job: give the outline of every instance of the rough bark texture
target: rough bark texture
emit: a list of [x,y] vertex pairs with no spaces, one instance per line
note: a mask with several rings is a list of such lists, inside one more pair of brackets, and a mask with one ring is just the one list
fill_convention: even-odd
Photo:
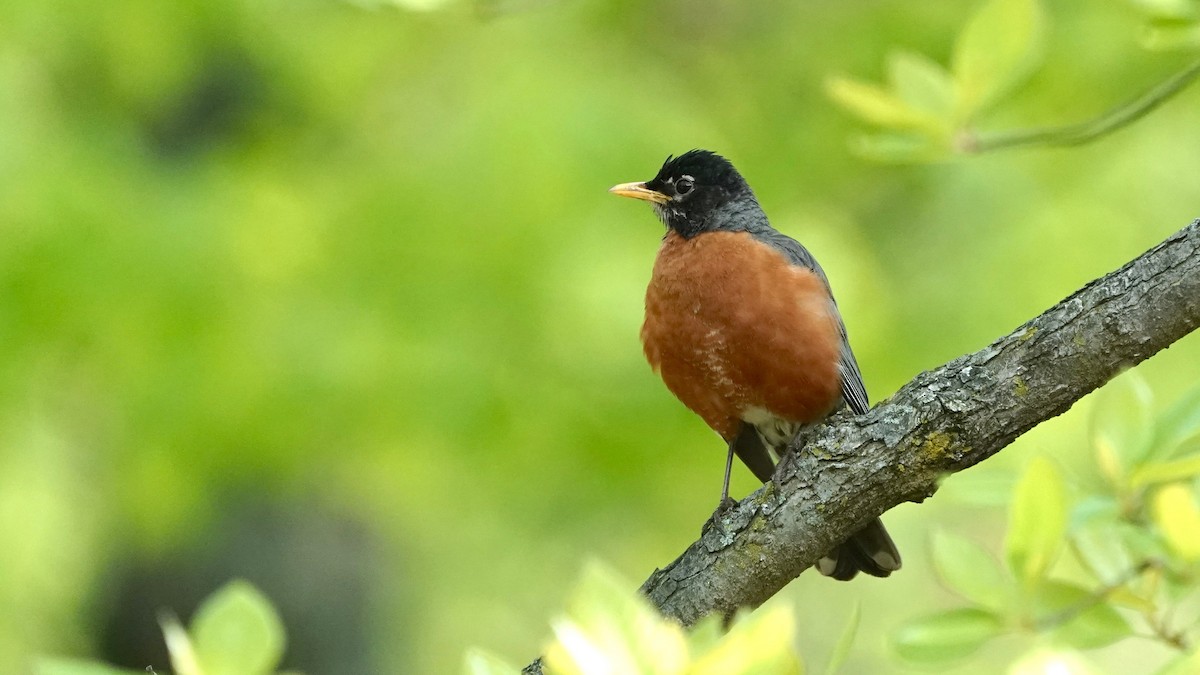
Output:
[[[934,493],[940,478],[982,462],[1042,421],[1058,415],[1124,369],[1141,362],[1200,326],[1200,219],[1115,272],[1093,282],[988,347],[921,374],[864,416],[838,414],[796,441],[771,482],[705,526],[700,538],[666,568],[654,572],[641,589],[664,614],[688,626],[711,612],[723,613],[763,603],[849,534],[902,501],[920,501]],[[523,672],[541,673],[536,661]]]

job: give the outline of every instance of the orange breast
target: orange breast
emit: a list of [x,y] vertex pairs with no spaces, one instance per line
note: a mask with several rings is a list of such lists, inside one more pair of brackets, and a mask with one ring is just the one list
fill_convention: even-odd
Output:
[[746,233],[712,232],[685,239],[671,231],[659,251],[646,297],[646,316],[641,335],[646,357],[673,393],[729,442],[747,411],[756,408],[792,422],[808,423],[826,416],[838,402],[841,393],[839,372],[840,342],[834,306],[821,279],[808,269],[791,265],[781,253]]

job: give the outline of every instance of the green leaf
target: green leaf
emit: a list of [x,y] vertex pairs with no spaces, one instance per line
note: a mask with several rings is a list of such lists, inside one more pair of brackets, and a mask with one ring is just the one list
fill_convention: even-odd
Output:
[[1196,18],[1199,12],[1197,5],[1193,0],[1133,0],[1133,4],[1137,5],[1144,12],[1154,17],[1159,18],[1183,20]]
[[1051,634],[1055,640],[1079,649],[1091,649],[1105,646],[1130,636],[1132,629],[1122,615],[1104,599],[1098,599],[1091,591],[1070,583],[1055,581],[1046,581],[1038,586],[1034,597],[1035,625]]
[[1009,471],[997,470],[989,471],[964,471],[952,474],[945,478],[938,492],[940,498],[945,498],[966,506],[993,508],[1006,506],[1010,503],[1017,477]]
[[369,7],[377,7],[391,5],[403,9],[418,12],[430,12],[441,9],[449,5],[449,0],[351,0]]
[[827,94],[835,103],[864,121],[882,127],[894,129],[907,129],[937,127],[936,121],[916,110],[907,103],[892,93],[877,85],[839,76],[833,76],[827,79],[825,86]]
[[1146,463],[1137,469],[1131,479],[1133,487],[1142,487],[1156,484],[1188,480],[1200,474],[1200,454],[1171,461]]
[[599,672],[671,673],[680,671],[688,662],[688,646],[680,625],[663,619],[635,589],[635,585],[599,563],[591,562],[586,567],[582,579],[568,602],[566,615],[551,622],[555,640],[545,651],[546,672],[564,675],[586,675]]
[[36,661],[32,669],[32,675],[145,675],[144,671],[129,670],[112,667],[102,663],[76,659],[54,658],[44,658]]
[[467,651],[465,658],[465,667],[464,671],[466,675],[520,675],[520,668],[506,662],[495,655],[481,649],[473,648]]
[[1027,76],[1040,57],[1044,18],[1038,0],[987,0],[968,22],[956,41],[951,68],[960,92],[958,118],[963,122],[972,118]]
[[1200,650],[1196,650],[1189,654],[1185,654],[1169,662],[1162,669],[1157,672],[1157,675],[1194,675],[1200,671]]
[[861,607],[860,603],[855,603],[848,621],[831,654],[825,670],[825,675],[835,675],[840,670],[848,656],[857,634],[861,616]]
[[1121,518],[1121,506],[1114,496],[1106,494],[1088,496],[1077,503],[1071,511],[1070,526],[1070,531],[1098,524],[1105,526],[1110,525]]
[[[794,652],[795,621],[792,607],[785,605],[778,605],[772,608],[759,611],[736,623],[716,647],[698,658],[686,672],[690,675],[756,675],[760,674],[783,675],[801,675],[803,668]],[[671,674],[681,671],[674,670],[638,671]]]
[[1143,524],[1136,524],[1125,522],[1116,524],[1112,531],[1114,536],[1119,537],[1129,552],[1132,560],[1148,560],[1161,559],[1171,556],[1162,537],[1152,529]]
[[1140,38],[1140,42],[1144,48],[1154,51],[1192,50],[1200,47],[1200,23],[1162,25],[1154,24],[1147,27]]
[[1006,671],[1007,675],[1100,675],[1079,654],[1071,650],[1055,650],[1043,648],[1039,648],[1023,656]]
[[963,659],[976,651],[987,641],[1004,633],[1004,624],[995,614],[975,608],[961,608],[935,614],[914,620],[902,625],[892,636],[892,646],[899,656],[910,661],[928,664],[940,664]]
[[1162,487],[1156,492],[1153,498],[1152,510],[1154,518],[1167,544],[1174,553],[1189,562],[1200,560],[1200,510],[1193,492],[1188,486],[1182,483],[1176,483]]
[[1112,484],[1123,487],[1127,475],[1148,455],[1153,437],[1152,408],[1152,391],[1137,371],[1130,370],[1114,379],[1094,395],[1090,424],[1092,444],[1097,456],[1097,460]]
[[1184,453],[1180,451],[1190,451],[1200,454],[1200,444],[1188,442],[1200,440],[1200,387],[1192,390],[1177,401],[1161,415],[1154,431],[1154,453],[1156,457],[1171,458]]
[[901,51],[892,53],[888,59],[888,72],[892,89],[901,100],[913,109],[940,123],[938,127],[945,133],[951,133],[950,118],[955,109],[957,96],[956,84],[953,78],[945,68],[921,54]]
[[1072,541],[1086,568],[1095,571],[1098,582],[1107,582],[1127,573],[1134,565],[1128,550],[1118,532],[1115,514],[1112,518],[1096,520],[1072,529]]
[[950,153],[948,144],[934,141],[931,137],[909,134],[875,134],[860,136],[851,143],[851,150],[863,157],[874,161],[890,163],[933,161],[946,158]]
[[[725,621],[724,617],[716,613],[708,615],[695,624],[686,634],[690,654],[701,654],[715,647],[726,634]],[[740,614],[734,621],[745,620]],[[739,613],[748,613],[750,609],[744,609]]]
[[259,675],[273,672],[281,659],[285,644],[284,628],[270,601],[248,582],[235,579],[204,601],[193,618],[190,630],[196,657],[205,675]]
[[990,610],[1000,612],[1006,605],[1006,592],[1010,584],[1004,577],[997,562],[985,551],[971,540],[940,530],[933,533],[932,552],[933,563],[939,577],[946,587],[966,600]]
[[196,654],[191,638],[175,616],[169,613],[165,613],[158,618],[172,666],[177,675],[204,675]]
[[1146,597],[1136,592],[1128,586],[1114,589],[1108,596],[1109,604],[1115,608],[1121,607],[1134,610],[1145,615],[1155,612],[1158,606],[1152,598]]
[[1057,556],[1062,546],[1066,530],[1067,516],[1066,492],[1061,472],[1051,461],[1043,457],[1037,457],[1029,465],[1016,487],[1011,507],[1006,543],[1006,557],[1009,568],[1018,579],[1030,585],[1043,577]]

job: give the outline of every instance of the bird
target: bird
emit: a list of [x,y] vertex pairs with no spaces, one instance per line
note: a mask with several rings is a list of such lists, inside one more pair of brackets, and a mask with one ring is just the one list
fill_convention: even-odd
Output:
[[[826,274],[805,246],[772,227],[750,186],[729,160],[711,151],[698,149],[668,157],[652,180],[619,184],[608,190],[616,195],[649,202],[666,229],[647,288],[641,339],[646,358],[670,391],[721,437],[728,448],[719,512],[729,505],[729,480],[735,453],[763,484],[772,479],[776,463],[798,432],[846,406],[857,415],[869,410],[867,392]],[[847,581],[861,572],[883,578],[901,567],[900,553],[878,517],[817,561],[820,574]]]

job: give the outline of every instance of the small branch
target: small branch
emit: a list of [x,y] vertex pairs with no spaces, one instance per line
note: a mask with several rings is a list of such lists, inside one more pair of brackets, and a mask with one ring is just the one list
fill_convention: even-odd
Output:
[[1167,628],[1165,620],[1152,616],[1146,616],[1145,619],[1153,634],[1154,635],[1148,637],[1163,643],[1170,647],[1182,652],[1187,653],[1191,652],[1191,644],[1184,632]]
[[959,149],[964,152],[974,154],[997,150],[1031,145],[1064,146],[1080,145],[1116,131],[1144,116],[1164,103],[1186,87],[1200,75],[1200,61],[1197,61],[1159,84],[1141,96],[1111,110],[1092,120],[1075,124],[1004,132],[980,133],[967,132],[959,142]]
[[[1157,607],[1146,610],[1142,612],[1143,619],[1152,632],[1150,638],[1161,642],[1181,652],[1190,653],[1192,646],[1185,629],[1171,629],[1172,618],[1179,607],[1178,603],[1160,611]],[[1152,578],[1156,582],[1161,581],[1162,566],[1155,570],[1160,573]]]
[[[1125,368],[1135,365],[1200,327],[1200,219],[1116,271],[1094,281],[1035,318],[981,350],[921,374],[862,417],[839,412],[811,432],[782,460],[773,480],[704,527],[700,537],[678,559],[652,574],[640,589],[662,613],[688,627],[709,613],[725,613],[762,604],[847,536],[891,508],[906,501],[921,501],[934,494],[942,478],[986,460],[1036,425],[1063,412]],[[541,673],[536,662],[523,672]]]
[[1035,620],[1035,630],[1042,631],[1065,624],[1083,612],[1106,600],[1113,593],[1151,569],[1157,569],[1161,567],[1161,563],[1154,560],[1146,560],[1128,570],[1113,581],[1095,590],[1085,599],[1073,605],[1054,613]]

